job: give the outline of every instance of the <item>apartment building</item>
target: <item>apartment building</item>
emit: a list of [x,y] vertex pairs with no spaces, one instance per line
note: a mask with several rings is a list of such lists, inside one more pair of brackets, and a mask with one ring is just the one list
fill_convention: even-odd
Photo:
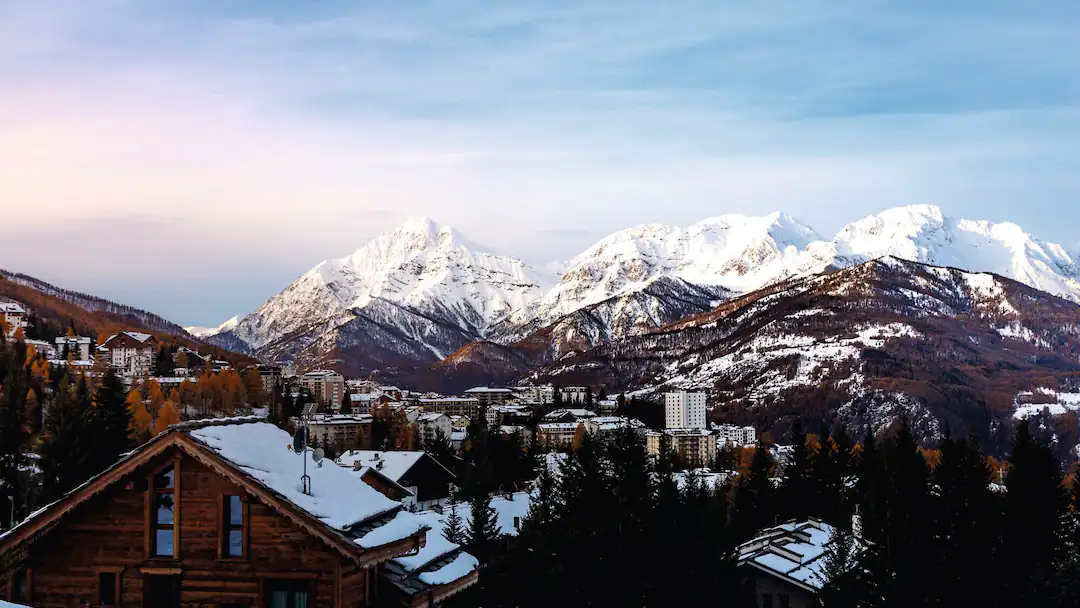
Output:
[[646,451],[653,456],[659,456],[664,449],[665,444],[672,450],[685,465],[691,468],[707,467],[715,462],[717,450],[716,436],[705,429],[695,429],[677,428],[660,431],[649,431],[646,435]]
[[345,379],[341,374],[328,370],[319,370],[305,373],[297,379],[299,385],[307,389],[316,402],[327,403],[335,410],[340,408],[345,389]]
[[707,424],[706,403],[705,394],[700,392],[677,391],[665,393],[665,429],[705,429]]
[[91,357],[92,345],[92,339],[88,337],[70,336],[55,337],[55,346],[60,359],[65,359],[70,355],[75,361],[89,361]]
[[157,341],[153,336],[143,333],[126,331],[109,337],[97,350],[98,358],[103,358],[112,367],[129,377],[147,376],[153,367]]

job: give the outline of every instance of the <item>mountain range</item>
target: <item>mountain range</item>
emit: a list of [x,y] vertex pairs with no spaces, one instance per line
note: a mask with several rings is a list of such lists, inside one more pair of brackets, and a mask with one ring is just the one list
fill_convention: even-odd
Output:
[[887,256],[933,265],[994,273],[1080,303],[1080,256],[1062,246],[1035,238],[1015,224],[950,218],[934,205],[895,208],[849,223],[829,240],[808,225],[782,212],[756,217],[734,214],[717,216],[686,227],[647,224],[611,234],[566,263],[537,269],[514,257],[494,253],[470,242],[454,229],[423,217],[379,236],[349,256],[320,263],[252,313],[228,321],[216,330],[188,328],[191,333],[222,347],[295,363],[298,367],[335,366],[354,374],[377,371],[390,376],[427,368],[469,344],[482,340],[506,346],[528,345],[529,363],[549,363],[570,354],[653,331],[687,317],[710,311],[723,302],[785,280],[828,272]]

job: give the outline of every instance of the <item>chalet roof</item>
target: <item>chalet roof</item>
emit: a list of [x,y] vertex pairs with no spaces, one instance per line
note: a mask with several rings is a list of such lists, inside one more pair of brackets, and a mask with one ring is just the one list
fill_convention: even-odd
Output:
[[[372,467],[397,483],[422,459],[428,455],[424,451],[350,450],[341,455],[337,460],[345,467]],[[430,459],[445,469],[436,459]],[[453,477],[453,472],[447,471]]]
[[834,527],[819,521],[812,519],[804,522],[790,522],[760,531],[756,537],[738,547],[738,562],[740,567],[751,567],[814,593],[824,586],[824,556],[832,539]]
[[18,303],[12,302],[0,302],[0,313],[7,314],[25,314],[26,310]]
[[437,412],[427,412],[420,415],[416,420],[426,422],[433,421],[445,416],[449,418],[446,414]]
[[403,505],[387,498],[334,463],[324,460],[322,468],[309,461],[307,471],[312,480],[312,496],[299,491],[303,460],[289,449],[291,435],[257,417],[240,417],[178,424],[124,456],[120,461],[55,502],[39,510],[0,537],[0,556],[17,543],[34,541],[39,532],[53,526],[71,509],[139,470],[169,448],[177,448],[216,472],[231,479],[283,515],[346,556],[362,563],[378,563],[421,546],[425,530],[422,520],[403,510]]
[[[430,529],[425,546],[415,555],[396,558],[382,566],[384,578],[400,590],[412,596],[424,594],[435,585],[445,585],[447,580],[460,580],[478,568],[478,562],[470,555],[461,551],[459,546],[447,540],[443,533],[446,519],[451,514],[451,507],[444,506],[441,511],[424,511],[416,514]],[[517,527],[527,514],[531,497],[527,492],[519,492],[508,496],[497,496],[492,498],[491,505],[496,514],[496,522],[501,534],[516,536],[518,532]],[[467,503],[459,503],[455,507],[459,516],[465,523],[471,519],[471,506]]]
[[101,348],[109,348],[115,339],[119,343],[123,343],[131,341],[144,346],[149,346],[149,343],[154,341],[154,337],[149,334],[129,331],[125,331],[111,336],[102,343]]

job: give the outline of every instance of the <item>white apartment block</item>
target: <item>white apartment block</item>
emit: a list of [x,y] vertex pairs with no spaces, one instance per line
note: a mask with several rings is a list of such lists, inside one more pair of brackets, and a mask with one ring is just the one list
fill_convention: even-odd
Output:
[[440,431],[448,441],[453,430],[453,424],[449,415],[435,412],[426,412],[420,414],[417,419],[416,424],[425,444],[431,443]]
[[755,428],[751,426],[739,426],[726,424],[714,427],[714,430],[721,439],[727,444],[733,444],[743,446],[755,445],[757,442],[757,432]]
[[542,423],[537,426],[538,440],[549,449],[553,448],[568,447],[572,445],[576,433],[581,424],[577,422],[561,422],[559,423]]
[[707,421],[706,408],[706,398],[704,393],[698,392],[677,391],[665,393],[665,429],[705,429]]

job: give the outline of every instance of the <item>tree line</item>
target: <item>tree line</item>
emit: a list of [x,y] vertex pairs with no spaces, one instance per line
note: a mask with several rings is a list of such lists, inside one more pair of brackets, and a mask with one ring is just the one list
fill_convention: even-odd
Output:
[[539,464],[529,512],[516,536],[503,536],[492,530],[484,499],[472,494],[472,515],[460,523],[460,543],[483,559],[480,583],[451,602],[461,606],[667,606],[705,604],[754,607],[755,599],[737,569],[737,547],[763,529],[791,520],[819,519],[837,529],[823,563],[822,605],[829,608],[970,605],[1076,607],[1080,592],[1080,479],[1067,477],[1049,444],[1034,438],[1026,422],[1018,424],[1002,480],[974,437],[944,437],[933,450],[921,449],[904,418],[886,432],[854,443],[841,428],[827,434],[807,433],[797,425],[789,437],[794,449],[782,472],[765,449],[756,449],[748,469],[720,485],[707,485],[699,474],[674,472],[669,454],[654,460],[646,456],[640,437],[629,431],[607,446],[587,437],[554,473]]

